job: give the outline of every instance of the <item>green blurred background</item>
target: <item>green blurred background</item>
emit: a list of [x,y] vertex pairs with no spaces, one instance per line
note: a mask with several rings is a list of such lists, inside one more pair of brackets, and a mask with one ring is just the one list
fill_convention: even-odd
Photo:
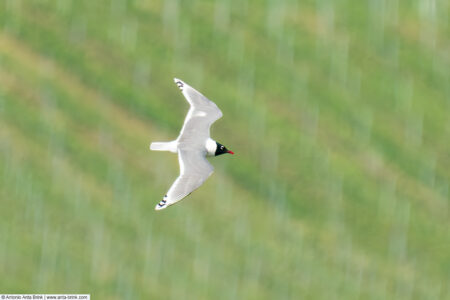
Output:
[[[442,0],[401,1],[397,0],[338,1],[254,0],[164,0],[84,0],[32,1],[2,0],[0,10],[0,293],[90,293],[93,299],[450,299],[450,212],[449,203],[450,165],[450,2]],[[202,187],[178,205],[157,213],[153,210],[178,174],[178,158],[171,153],[149,152],[149,142],[175,139],[189,107],[171,78],[179,77],[217,103],[225,115],[212,127],[212,136],[237,154],[210,159],[216,172]]]

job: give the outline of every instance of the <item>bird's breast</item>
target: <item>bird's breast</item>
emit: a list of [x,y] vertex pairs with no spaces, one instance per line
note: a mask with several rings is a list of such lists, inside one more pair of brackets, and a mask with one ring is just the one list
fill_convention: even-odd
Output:
[[216,142],[210,138],[209,137],[206,141],[205,145],[206,153],[207,156],[214,156],[217,146]]

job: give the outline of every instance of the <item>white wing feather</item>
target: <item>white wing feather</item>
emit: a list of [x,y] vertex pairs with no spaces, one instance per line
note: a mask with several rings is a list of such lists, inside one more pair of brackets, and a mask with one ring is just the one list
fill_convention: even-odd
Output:
[[190,109],[186,117],[178,139],[179,145],[180,148],[197,149],[202,149],[204,146],[206,141],[210,136],[210,126],[223,115],[221,111],[214,102],[211,101],[199,92],[187,84],[180,80],[175,78],[175,81],[190,105]]
[[179,152],[180,174],[167,193],[167,197],[168,205],[174,204],[187,196],[202,185],[213,172],[214,168],[201,153],[192,151],[184,151],[180,150]]

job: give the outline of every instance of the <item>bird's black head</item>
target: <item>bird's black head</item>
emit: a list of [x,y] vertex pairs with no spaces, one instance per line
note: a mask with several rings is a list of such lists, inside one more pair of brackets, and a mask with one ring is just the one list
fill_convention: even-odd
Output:
[[234,152],[229,150],[223,145],[217,142],[216,141],[217,147],[215,152],[215,156],[221,155],[227,153],[234,154]]

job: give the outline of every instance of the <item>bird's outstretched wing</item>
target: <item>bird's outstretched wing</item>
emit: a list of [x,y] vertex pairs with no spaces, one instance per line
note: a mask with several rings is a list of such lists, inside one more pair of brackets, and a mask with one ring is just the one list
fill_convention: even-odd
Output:
[[217,120],[222,117],[222,113],[215,103],[211,101],[199,92],[184,82],[176,78],[173,79],[182,92],[184,96],[190,105],[190,109],[186,117],[178,139],[180,149],[199,149],[203,147],[205,142],[210,136],[210,126]]
[[205,157],[204,152],[185,150],[179,150],[178,154],[180,169],[180,174],[160,203],[156,205],[155,210],[160,210],[174,204],[187,196],[202,185],[213,172],[214,168],[207,160]]

